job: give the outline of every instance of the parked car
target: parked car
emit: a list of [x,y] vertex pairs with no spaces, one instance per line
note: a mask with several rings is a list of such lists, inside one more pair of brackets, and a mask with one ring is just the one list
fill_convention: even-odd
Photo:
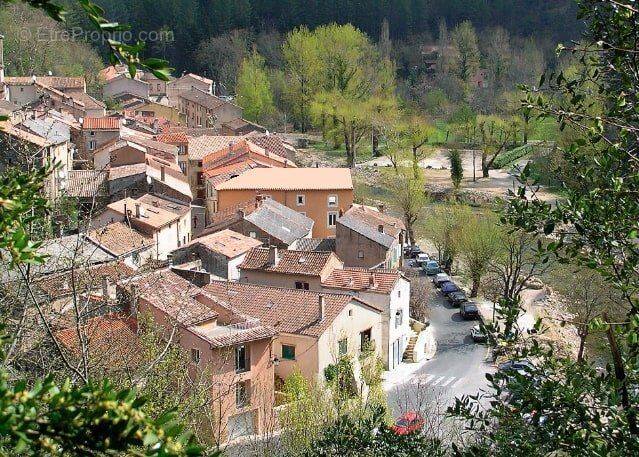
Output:
[[462,318],[468,320],[475,319],[479,318],[479,310],[476,303],[466,301],[460,305],[460,314]]
[[454,292],[452,292],[447,296],[448,300],[453,306],[458,307],[463,303],[467,301],[468,301],[468,299],[465,292],[461,290]]
[[447,274],[443,273],[439,273],[438,275],[437,273],[433,279],[433,284],[438,288],[440,287],[442,283],[451,281],[451,279]]
[[534,364],[530,361],[526,359],[520,360],[510,360],[503,363],[498,366],[499,371],[510,372],[516,372],[522,375],[529,375],[531,371],[535,369]]
[[433,260],[428,260],[427,262],[422,265],[422,268],[425,273],[430,276],[435,275],[441,272],[441,270],[438,262]]
[[455,283],[451,281],[447,281],[447,282],[442,283],[440,289],[442,293],[446,296],[453,292],[456,292],[462,290]]
[[416,258],[416,256],[422,252],[421,248],[417,245],[408,245],[404,247],[404,256],[408,258]]
[[482,331],[479,325],[472,328],[470,334],[472,338],[475,343],[483,343],[487,341],[487,335],[483,332]]
[[428,254],[422,253],[418,253],[416,257],[416,264],[418,267],[422,267],[424,264],[430,260]]
[[425,423],[423,418],[420,413],[413,411],[408,411],[398,418],[395,423],[391,428],[395,434],[400,435],[405,435],[416,432],[422,429]]

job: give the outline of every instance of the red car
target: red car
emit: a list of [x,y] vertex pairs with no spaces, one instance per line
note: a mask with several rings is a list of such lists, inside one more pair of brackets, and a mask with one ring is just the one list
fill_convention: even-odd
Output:
[[393,432],[399,435],[405,435],[421,430],[423,427],[425,422],[422,416],[418,412],[410,411],[405,413],[397,419],[395,424],[391,428]]

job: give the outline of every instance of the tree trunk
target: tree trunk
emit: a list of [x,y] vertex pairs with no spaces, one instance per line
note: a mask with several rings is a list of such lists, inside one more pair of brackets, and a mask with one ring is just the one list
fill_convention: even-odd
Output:
[[376,129],[374,127],[372,130],[372,153],[373,157],[378,157],[380,156],[379,149],[379,137]]
[[480,278],[478,277],[473,277],[472,280],[472,285],[470,294],[470,298],[474,298],[477,297],[480,284]]
[[486,154],[482,153],[481,164],[482,170],[482,174],[483,178],[489,178],[489,165],[488,163]]
[[583,362],[584,356],[585,345],[586,339],[588,335],[587,328],[585,325],[584,328],[583,328],[578,331],[578,335],[580,339],[579,344],[579,346],[577,358],[577,363],[579,363]]
[[418,152],[418,148],[413,146],[412,151],[413,157],[412,159],[413,171],[415,179],[419,179],[419,173]]

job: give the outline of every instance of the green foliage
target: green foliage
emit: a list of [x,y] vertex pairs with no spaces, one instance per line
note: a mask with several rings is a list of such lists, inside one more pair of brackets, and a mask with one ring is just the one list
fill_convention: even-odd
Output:
[[524,157],[532,152],[533,146],[529,144],[525,144],[512,149],[511,149],[499,155],[493,162],[492,166],[497,169],[506,167],[507,166]]
[[239,105],[243,107],[243,112],[246,119],[263,124],[275,111],[272,93],[269,80],[264,65],[264,60],[257,52],[253,52],[252,54],[244,59],[240,68],[236,87],[237,101]]
[[451,179],[455,188],[458,189],[460,185],[463,178],[463,168],[461,156],[459,150],[455,149],[449,152],[450,167]]
[[444,455],[441,445],[438,441],[428,439],[419,432],[403,435],[396,434],[385,422],[385,412],[383,407],[374,406],[364,410],[360,416],[355,417],[349,414],[341,415],[335,423],[323,430],[319,439],[315,440],[307,451],[301,454],[308,457],[378,457],[415,456],[422,455],[437,456]]

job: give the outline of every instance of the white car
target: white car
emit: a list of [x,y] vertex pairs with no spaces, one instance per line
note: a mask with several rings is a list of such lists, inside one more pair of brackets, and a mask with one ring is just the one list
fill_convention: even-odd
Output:
[[452,281],[452,280],[447,274],[443,273],[438,273],[440,274],[435,275],[433,279],[433,284],[437,287],[439,288],[442,283],[448,281]]
[[429,254],[422,253],[418,254],[415,260],[416,265],[421,267],[423,264],[430,260],[430,259],[428,255]]

